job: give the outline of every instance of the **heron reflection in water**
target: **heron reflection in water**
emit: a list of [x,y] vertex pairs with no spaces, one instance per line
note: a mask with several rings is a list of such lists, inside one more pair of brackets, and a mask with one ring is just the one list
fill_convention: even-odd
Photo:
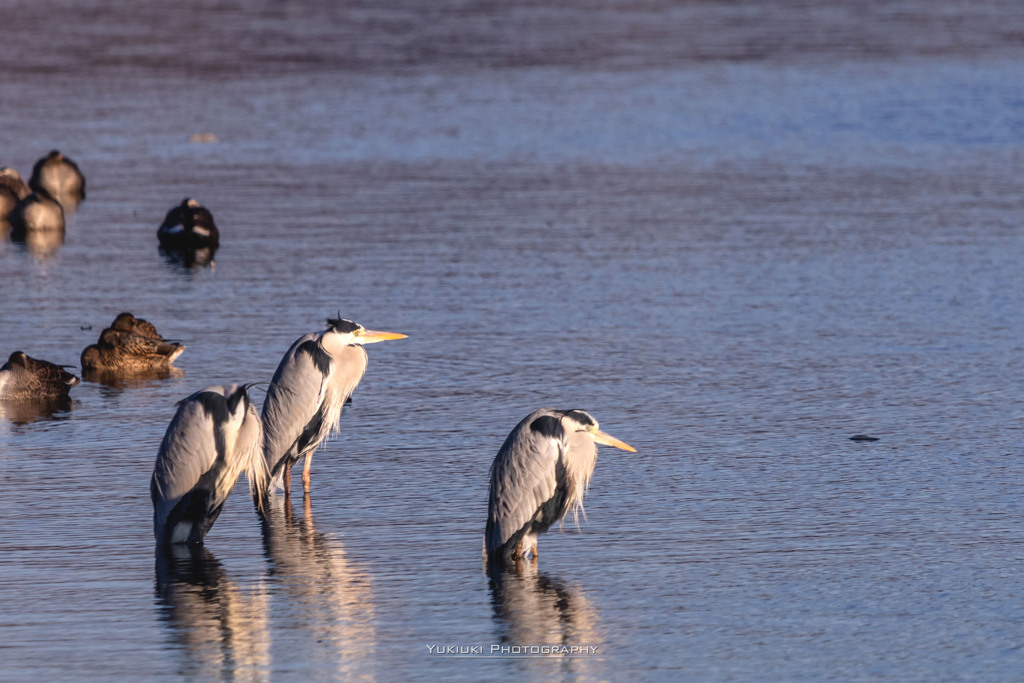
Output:
[[303,517],[293,514],[290,498],[271,497],[262,521],[264,555],[269,565],[268,574],[274,585],[271,609],[277,623],[288,627],[278,632],[282,655],[274,654],[275,661],[282,659],[313,672],[329,670],[341,678],[375,677],[376,619],[370,575],[347,557],[342,543],[334,536],[317,531],[314,525],[310,495],[303,497]]
[[[600,654],[603,638],[600,631],[597,610],[580,587],[539,572],[535,563],[523,562],[514,567],[504,567],[491,563],[487,568],[494,619],[498,626],[497,642],[503,645],[597,646]],[[597,674],[602,661],[600,655],[575,658],[565,658],[574,673]],[[554,652],[551,657],[563,657],[566,653]],[[533,665],[544,665],[542,660],[532,660]]]
[[179,544],[157,549],[155,591],[159,608],[159,615],[176,647],[172,651],[182,653],[186,660],[177,671],[189,678],[222,678],[226,680],[269,680],[270,648],[268,599],[262,581],[243,589],[233,582],[216,557],[203,546]]

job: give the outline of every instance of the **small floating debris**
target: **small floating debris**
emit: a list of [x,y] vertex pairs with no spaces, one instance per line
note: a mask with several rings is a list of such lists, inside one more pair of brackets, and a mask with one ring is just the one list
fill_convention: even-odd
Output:
[[879,440],[879,438],[867,435],[861,434],[856,434],[858,435],[851,436],[850,440],[857,442],[874,442]]
[[189,136],[189,142],[200,143],[210,143],[219,141],[215,133],[194,133]]

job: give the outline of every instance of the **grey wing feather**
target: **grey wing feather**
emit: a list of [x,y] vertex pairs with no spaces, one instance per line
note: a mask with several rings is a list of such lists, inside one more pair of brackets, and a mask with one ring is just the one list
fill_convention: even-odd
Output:
[[275,466],[293,446],[310,420],[315,416],[324,397],[325,387],[323,375],[310,355],[299,348],[304,343],[318,338],[318,334],[310,333],[297,340],[283,358],[267,391],[262,412],[264,431],[264,454],[268,470],[272,472]]
[[266,489],[268,476],[266,464],[263,455],[263,432],[262,421],[254,406],[250,404],[247,413],[236,438],[234,450],[235,456],[241,460],[241,467],[246,473],[250,494],[257,494],[257,500],[261,500]]
[[186,400],[178,409],[168,428],[159,450],[151,484],[151,493],[154,505],[154,527],[158,538],[171,511],[181,498],[196,486],[203,474],[215,464],[217,457],[216,440],[212,437],[214,430],[213,419],[198,401]]
[[494,553],[535,517],[543,504],[554,496],[556,491],[556,465],[561,454],[562,445],[558,439],[532,431],[529,426],[536,418],[551,413],[546,409],[542,409],[525,418],[512,432],[500,450],[492,466],[486,539],[487,553]]

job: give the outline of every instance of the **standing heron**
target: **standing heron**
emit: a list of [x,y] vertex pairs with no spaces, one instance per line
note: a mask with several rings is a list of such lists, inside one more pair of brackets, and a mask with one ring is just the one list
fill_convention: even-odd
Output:
[[596,464],[598,444],[610,445],[631,452],[637,452],[633,447],[599,430],[597,421],[586,411],[542,408],[524,418],[508,436],[491,466],[488,513],[485,535],[485,551],[489,561],[499,564],[537,555],[537,535],[544,532],[553,524],[562,520],[570,510],[576,516],[583,508],[582,501]]
[[304,493],[309,493],[311,459],[319,444],[338,428],[342,408],[349,399],[365,372],[368,360],[364,345],[389,340],[407,338],[404,334],[370,330],[355,322],[339,318],[327,320],[327,330],[304,335],[293,343],[279,365],[267,392],[262,411],[264,427],[264,454],[271,481],[270,490],[283,486],[287,496],[290,489],[290,468],[301,459],[305,459],[302,477]]
[[159,546],[180,543],[200,544],[219,515],[241,472],[245,471],[251,493],[261,502],[266,484],[266,473],[261,451],[262,433],[260,418],[247,393],[247,385],[210,386],[181,401],[160,446],[150,487],[154,511],[154,533]]

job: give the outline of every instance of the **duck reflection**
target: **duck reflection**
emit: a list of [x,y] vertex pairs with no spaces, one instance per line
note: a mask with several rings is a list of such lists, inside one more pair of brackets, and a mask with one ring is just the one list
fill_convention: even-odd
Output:
[[376,638],[375,619],[370,576],[360,567],[347,558],[341,542],[333,536],[315,531],[310,496],[303,497],[304,516],[300,518],[293,514],[290,499],[272,496],[262,527],[264,551],[269,567],[268,575],[273,584],[275,633],[289,633],[288,643],[281,648],[288,653],[282,657],[315,671],[332,670],[341,678],[373,676]]
[[45,259],[55,256],[65,239],[65,228],[49,230],[26,230],[11,224],[9,231],[11,241],[24,247],[27,252],[39,258]]
[[[510,645],[571,646],[599,646],[604,642],[600,632],[597,612],[580,587],[540,573],[535,562],[521,562],[504,567],[489,565],[487,571],[495,621],[498,625],[497,642]],[[581,657],[553,654],[553,658],[563,657],[572,671],[594,673],[602,658],[598,656]]]
[[172,638],[187,659],[178,671],[190,677],[254,680],[269,680],[270,655],[267,610],[267,597],[262,584],[244,590],[232,582],[216,557],[202,546],[178,544],[156,551],[156,595],[162,609],[161,620],[165,621]]
[[174,249],[158,248],[159,253],[164,257],[167,263],[173,266],[178,266],[189,269],[195,266],[213,266],[216,249],[208,248],[200,248],[194,249],[188,248]]
[[18,400],[0,399],[0,420],[5,420],[18,425],[24,425],[43,420],[60,420],[69,418],[73,402],[68,396],[45,399]]
[[122,393],[126,388],[135,389],[146,388],[166,379],[183,377],[185,373],[183,369],[173,366],[154,369],[145,369],[129,371],[83,370],[82,377],[87,381],[103,385],[115,394]]

